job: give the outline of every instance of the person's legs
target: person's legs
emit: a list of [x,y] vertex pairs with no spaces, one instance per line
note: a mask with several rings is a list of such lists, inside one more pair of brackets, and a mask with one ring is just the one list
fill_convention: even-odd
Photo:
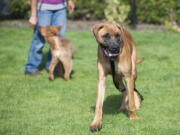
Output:
[[56,26],[61,26],[62,27],[60,33],[60,37],[64,37],[65,35],[66,30],[67,18],[67,13],[66,8],[59,10],[55,11],[55,12],[52,17],[52,20],[51,25]]
[[38,29],[38,26],[46,26],[51,24],[52,15],[52,11],[42,10],[44,11],[38,11],[38,23],[37,25],[34,29],[34,33],[31,45],[29,50],[29,54],[27,62],[25,66],[25,73],[31,73],[37,71],[38,71],[39,65],[41,64],[42,56],[42,49],[44,45],[45,41],[43,37],[40,33]]
[[[56,26],[62,26],[60,33],[60,37],[64,37],[65,35],[66,29],[67,17],[66,8],[65,8],[63,9],[62,9],[54,11],[53,12],[51,23],[51,25]],[[51,61],[51,53],[49,50],[48,57],[46,64],[46,70],[49,70],[49,66]]]

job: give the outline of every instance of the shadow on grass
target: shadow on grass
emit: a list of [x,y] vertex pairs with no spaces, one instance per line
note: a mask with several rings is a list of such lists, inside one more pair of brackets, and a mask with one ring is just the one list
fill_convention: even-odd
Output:
[[40,71],[44,69],[47,61],[48,55],[48,50],[47,52],[43,52],[43,55],[41,63],[39,67],[39,69]]
[[[122,95],[118,94],[120,95],[111,95],[106,98],[103,105],[103,114],[106,115],[116,115],[120,113],[122,113],[128,117],[128,115],[127,111],[121,112],[119,112],[119,110],[121,103],[122,99]],[[93,110],[94,112],[95,110],[95,106],[91,107]]]

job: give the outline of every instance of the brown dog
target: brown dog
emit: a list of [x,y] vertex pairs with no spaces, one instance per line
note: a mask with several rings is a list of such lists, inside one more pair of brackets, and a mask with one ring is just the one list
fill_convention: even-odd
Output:
[[39,29],[41,33],[44,37],[47,42],[49,43],[51,52],[52,54],[52,58],[49,70],[49,80],[54,80],[54,74],[53,74],[55,66],[57,65],[59,61],[61,62],[64,68],[64,78],[65,80],[69,80],[70,78],[70,74],[72,70],[72,58],[74,50],[71,42],[68,40],[64,38],[60,38],[59,36],[59,32],[61,28],[60,26],[47,26],[43,27],[39,27]]
[[103,24],[98,24],[94,26],[92,30],[93,30],[94,35],[99,45],[98,48],[98,58],[97,62],[98,72],[97,97],[96,101],[95,116],[93,121],[90,126],[91,131],[96,131],[100,130],[102,121],[102,116],[103,112],[102,111],[103,103],[105,92],[105,83],[106,77],[108,74],[112,74],[114,84],[115,84],[116,88],[123,92],[123,97],[120,109],[122,111],[126,109],[129,111],[129,116],[131,120],[135,120],[138,119],[136,112],[137,108],[138,110],[140,106],[140,96],[139,92],[135,89],[135,81],[137,76],[136,73],[136,64],[142,62],[143,60],[144,59],[136,60],[136,51],[135,44],[130,34],[126,31],[122,25],[116,24],[105,24],[101,23]]

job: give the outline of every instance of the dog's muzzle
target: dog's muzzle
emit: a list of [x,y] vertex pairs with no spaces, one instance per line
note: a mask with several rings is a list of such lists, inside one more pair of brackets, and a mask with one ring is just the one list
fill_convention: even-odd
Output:
[[120,46],[118,45],[110,45],[112,46],[105,45],[101,45],[105,55],[106,55],[106,56],[111,58],[112,57],[117,57],[119,55],[120,51]]

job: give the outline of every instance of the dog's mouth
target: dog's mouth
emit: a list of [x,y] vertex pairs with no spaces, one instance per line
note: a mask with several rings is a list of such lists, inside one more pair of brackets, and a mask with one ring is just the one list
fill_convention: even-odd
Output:
[[109,51],[111,50],[105,49],[103,47],[104,54],[109,57],[117,57],[119,54],[119,50],[118,50],[114,52]]
[[113,59],[117,57],[120,53],[120,49],[121,49],[119,42],[118,44],[116,43],[110,43],[106,44],[100,44],[101,47],[103,52],[106,57],[113,58]]

